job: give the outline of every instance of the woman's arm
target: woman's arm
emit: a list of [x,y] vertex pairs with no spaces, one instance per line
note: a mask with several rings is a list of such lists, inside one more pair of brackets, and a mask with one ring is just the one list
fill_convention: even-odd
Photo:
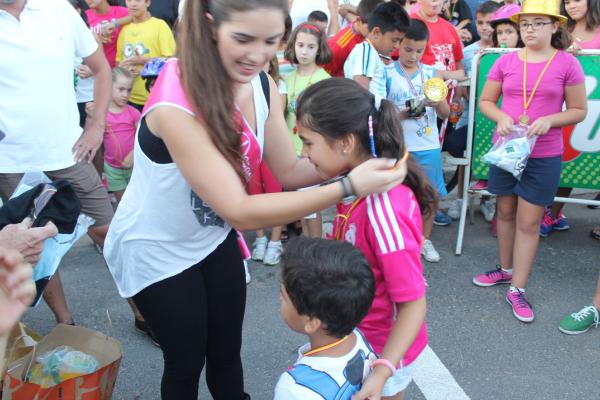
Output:
[[558,113],[538,118],[531,125],[529,131],[529,136],[546,134],[551,128],[558,128],[579,123],[584,120],[587,114],[587,98],[585,84],[581,84],[572,86],[565,86],[565,96],[566,110]]
[[514,125],[514,119],[501,110],[497,105],[499,99],[502,92],[502,82],[491,80],[487,80],[481,94],[479,102],[479,107],[484,116],[497,123],[497,131],[499,135],[504,136],[511,132]]
[[[395,367],[399,364],[405,354],[416,338],[425,320],[426,312],[426,297],[425,296],[415,301],[396,304],[397,312],[396,320],[381,355],[381,358],[390,361]],[[353,398],[353,400],[372,399],[376,400],[380,398],[383,387],[387,379],[391,376],[392,371],[384,365],[376,365],[375,367],[363,385],[362,389]]]
[[[149,129],[163,139],[171,156],[181,172],[196,194],[200,197],[219,215],[235,228],[243,231],[284,224],[334,204],[342,198],[342,185],[338,183],[300,192],[290,192],[256,195],[248,195],[236,171],[214,145],[205,128],[197,119],[180,109],[162,105],[148,114],[147,121]],[[391,170],[390,160],[378,159],[369,161],[354,169],[350,175],[357,195],[385,190],[398,184],[402,181],[405,174],[404,168]],[[271,147],[272,152],[277,150]],[[285,148],[280,150],[285,153]],[[267,141],[273,140],[269,137]]]

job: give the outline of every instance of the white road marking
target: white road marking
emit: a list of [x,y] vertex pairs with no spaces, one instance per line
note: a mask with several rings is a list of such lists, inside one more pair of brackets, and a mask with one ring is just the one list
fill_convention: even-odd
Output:
[[413,371],[413,379],[427,400],[471,400],[464,391],[456,381],[453,376],[431,348],[427,346],[415,362],[415,367]]

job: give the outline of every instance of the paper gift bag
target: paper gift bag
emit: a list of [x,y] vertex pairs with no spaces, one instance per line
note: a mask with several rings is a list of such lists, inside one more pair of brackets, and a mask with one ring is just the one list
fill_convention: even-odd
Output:
[[[59,324],[36,346],[34,351],[10,364],[4,379],[4,386],[1,400],[110,400],[115,384],[122,355],[122,348],[118,341],[97,331],[81,327]],[[27,374],[35,362],[35,358],[39,355],[63,345],[66,345],[95,357],[99,364],[99,369],[92,373],[66,380],[52,387],[43,388],[39,385],[26,381]]]
[[[0,371],[0,379],[2,379],[7,368],[10,363],[27,355],[33,350],[33,346],[42,340],[42,336],[30,329],[22,323],[19,323],[14,326],[10,333],[8,338],[4,361],[4,367],[2,371]],[[1,384],[0,386],[0,393],[1,391]]]

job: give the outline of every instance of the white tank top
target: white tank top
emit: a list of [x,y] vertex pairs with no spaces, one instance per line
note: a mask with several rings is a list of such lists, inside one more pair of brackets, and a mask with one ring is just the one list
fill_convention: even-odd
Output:
[[[104,250],[104,256],[122,297],[129,298],[152,284],[178,274],[201,261],[214,251],[225,239],[232,228],[194,193],[175,163],[159,164],[148,158],[141,148],[136,135],[134,150],[134,168],[130,182],[109,228]],[[156,83],[144,111],[143,116],[157,106],[166,105],[178,107],[193,115],[179,82],[176,59],[168,62]],[[256,137],[247,137],[245,146],[257,146],[261,149],[255,153],[260,157],[264,140],[264,125],[268,115],[268,106],[262,90],[260,76],[252,81],[257,127]]]

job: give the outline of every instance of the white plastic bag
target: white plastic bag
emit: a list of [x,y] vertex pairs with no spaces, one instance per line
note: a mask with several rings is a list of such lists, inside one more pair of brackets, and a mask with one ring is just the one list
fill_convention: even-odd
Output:
[[512,174],[515,178],[520,179],[537,138],[537,136],[528,137],[527,134],[529,127],[520,125],[514,125],[512,132],[505,136],[501,136],[497,142],[492,147],[489,152],[482,157],[482,161],[496,166]]

